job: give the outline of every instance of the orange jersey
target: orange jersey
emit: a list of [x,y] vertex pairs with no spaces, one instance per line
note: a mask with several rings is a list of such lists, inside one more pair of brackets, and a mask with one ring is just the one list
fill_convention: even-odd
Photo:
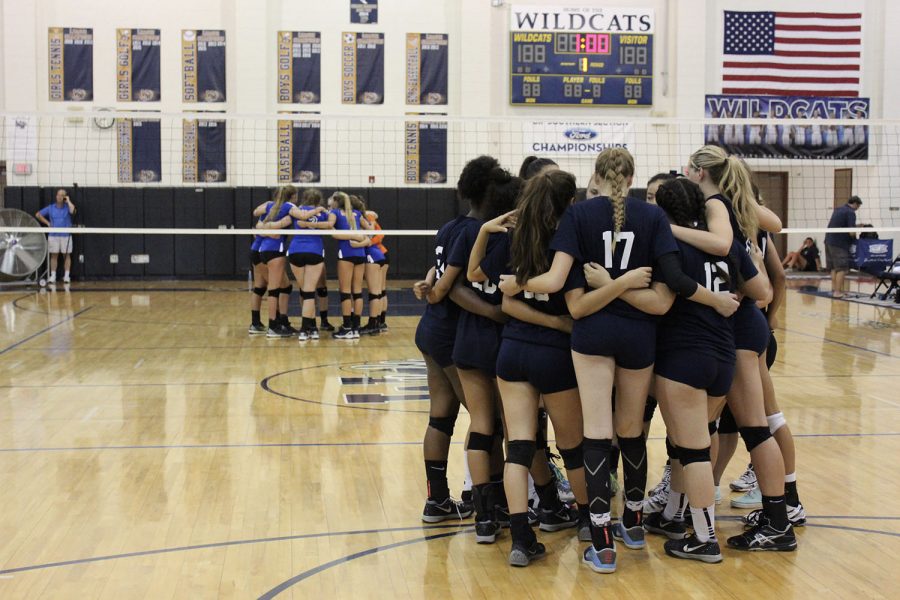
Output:
[[[385,236],[383,235],[377,235],[372,237],[372,244],[378,247],[379,250],[386,254],[388,251],[386,247],[382,243]],[[374,229],[378,230],[382,230],[382,228],[378,222],[377,223],[376,217],[371,211],[367,211],[366,216],[367,220],[371,223]]]

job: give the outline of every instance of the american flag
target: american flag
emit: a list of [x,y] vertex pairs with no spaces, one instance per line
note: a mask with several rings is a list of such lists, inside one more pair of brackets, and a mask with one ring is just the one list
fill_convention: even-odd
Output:
[[743,94],[799,96],[858,96],[861,58],[861,31],[862,15],[858,13],[785,12],[759,12],[725,11],[723,74],[723,94]]

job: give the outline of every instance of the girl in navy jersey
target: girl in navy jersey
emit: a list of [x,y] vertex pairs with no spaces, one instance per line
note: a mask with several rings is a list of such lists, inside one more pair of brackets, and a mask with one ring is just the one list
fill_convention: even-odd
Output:
[[[664,548],[669,555],[714,563],[723,560],[715,532],[714,490],[710,451],[709,415],[720,409],[732,382],[735,366],[735,347],[731,321],[711,308],[677,297],[672,308],[662,319],[658,328],[655,387],[667,429],[667,449],[671,457],[671,490],[665,510],[647,516],[643,524],[647,531],[670,537]],[[712,292],[735,291],[739,285],[741,293],[756,300],[767,301],[771,296],[771,287],[762,267],[762,255],[757,253],[755,263],[740,244],[734,243],[728,258],[716,257],[679,240],[679,257],[683,273]],[[705,199],[698,185],[684,179],[665,182],[658,189],[655,199],[674,225],[701,230],[706,228],[704,209]],[[688,537],[682,516],[689,501],[694,534]]]
[[[737,351],[736,372],[727,401],[752,460],[762,494],[763,516],[746,533],[727,539],[728,546],[740,550],[766,550],[789,551],[796,549],[796,538],[787,516],[784,462],[777,443],[772,437],[765,411],[760,365],[760,357],[768,346],[770,332],[764,315],[752,300],[744,299],[734,319],[735,341]],[[779,232],[781,227],[779,218],[757,202],[752,190],[750,174],[742,162],[715,146],[704,146],[692,155],[686,175],[699,185],[707,199],[705,208],[709,227],[709,232],[677,227],[672,229],[677,238],[718,257],[736,240],[749,251],[755,246],[762,249],[767,241],[765,231]],[[712,223],[711,214],[716,219],[716,227]]]
[[[292,292],[290,284],[280,286],[286,279],[286,250],[287,242],[284,235],[261,233],[262,241],[259,246],[260,258],[267,268],[269,325],[266,337],[286,337],[296,333],[287,321],[287,307],[286,302]],[[292,202],[296,197],[297,189],[289,185],[278,189],[274,201],[261,205],[254,210],[254,217],[264,217],[257,225],[257,229],[269,229],[268,224],[282,221],[294,206]]]
[[[536,459],[544,461],[547,456],[537,453],[538,406],[541,396],[553,422],[557,446],[565,464],[579,509],[587,516],[587,498],[581,453],[582,431],[581,409],[570,349],[571,320],[563,294],[537,294],[523,293],[514,297],[504,296],[501,307],[510,319],[504,327],[497,362],[497,378],[508,435],[507,457],[504,475],[504,486],[509,504],[512,547],[509,557],[510,566],[525,566],[546,553],[528,523],[528,473]],[[554,170],[532,177],[526,185],[516,211],[485,223],[481,228],[470,255],[467,275],[470,280],[499,281],[501,275],[513,273],[522,282],[546,270],[554,255],[549,246],[559,219],[576,196],[575,176],[562,171]],[[536,480],[535,487],[540,500],[540,530],[553,531],[575,526],[579,517],[560,502],[554,481],[550,479],[542,484]],[[514,230],[506,232],[514,218]],[[584,520],[584,535],[590,536]],[[486,253],[489,243],[493,249]]]
[[[465,400],[452,355],[456,335],[459,307],[446,295],[439,300],[427,303],[415,333],[415,342],[425,361],[430,401],[429,420],[423,442],[423,452],[428,494],[422,516],[424,522],[435,523],[450,519],[465,519],[473,513],[472,504],[451,499],[447,476],[448,459],[451,439],[461,404],[465,406]],[[460,215],[440,228],[435,239],[433,264],[425,278],[414,285],[414,293],[419,300],[426,299],[434,286],[443,276],[447,267],[447,255],[468,217]]]
[[463,309],[459,315],[452,359],[457,368],[471,419],[467,449],[468,463],[472,479],[476,516],[476,540],[480,543],[493,543],[500,527],[495,508],[495,504],[505,504],[505,495],[502,490],[502,452],[500,448],[499,405],[495,377],[496,360],[503,323],[506,319],[500,307],[502,296],[497,289],[497,281],[470,282],[462,275],[468,267],[469,255],[483,221],[509,211],[513,207],[522,182],[502,169],[493,157],[483,156],[469,162],[463,170],[458,183],[459,195],[471,203],[471,210],[463,222],[450,250],[444,274],[427,296],[429,302],[439,302],[450,292],[451,299]]
[[[339,241],[338,260],[338,275],[343,322],[341,328],[332,335],[337,339],[359,339],[359,318],[362,308],[362,285],[364,274],[365,252],[365,237],[359,234],[343,233],[332,236]],[[335,216],[335,230],[353,232],[368,228],[367,224],[361,223],[361,213],[353,209],[350,197],[342,192],[335,192],[330,201],[332,212]]]
[[[315,291],[324,266],[324,245],[322,236],[295,235],[290,237],[287,254],[295,279],[300,287],[302,321],[299,336],[301,342],[310,339],[319,340],[319,334],[315,318]],[[292,225],[294,229],[332,229],[336,220],[336,216],[317,204],[321,195],[317,190],[305,190],[303,200],[310,203],[291,209],[286,217],[280,221],[269,223],[268,228],[281,228]],[[318,192],[318,198],[314,195],[307,192]]]
[[[584,563],[601,574],[616,570],[615,536],[634,549],[644,547],[641,511],[646,480],[646,441],[642,433],[643,414],[653,368],[656,340],[656,314],[665,313],[671,303],[670,291],[658,282],[648,289],[650,267],[655,265],[666,284],[677,292],[727,313],[736,307],[734,300],[698,287],[681,273],[677,263],[677,248],[664,212],[654,205],[626,197],[634,172],[633,157],[624,149],[616,148],[603,151],[597,158],[592,184],[603,195],[571,206],[563,217],[550,248],[556,251],[549,271],[526,282],[523,289],[535,293],[553,293],[565,288],[568,307],[575,321],[572,333],[572,353],[581,399],[584,424],[583,450],[590,509],[592,545],[583,554]],[[623,459],[625,504],[621,522],[613,529],[610,512],[609,463],[613,425],[611,395],[614,379],[617,387],[615,429]],[[591,262],[608,271],[613,280],[594,294],[585,294],[585,268],[592,269]],[[508,280],[503,287],[504,293],[517,293],[520,286]]]

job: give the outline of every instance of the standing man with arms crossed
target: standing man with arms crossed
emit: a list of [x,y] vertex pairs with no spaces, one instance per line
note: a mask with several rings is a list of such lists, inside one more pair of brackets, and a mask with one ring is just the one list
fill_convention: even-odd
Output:
[[[46,226],[57,228],[72,228],[72,217],[76,210],[65,189],[61,188],[56,191],[55,203],[48,206],[35,213],[35,217]],[[48,247],[50,255],[50,269],[49,280],[51,284],[56,282],[56,275],[58,264],[58,254],[62,253],[65,257],[64,264],[64,283],[70,283],[71,257],[73,244],[71,235],[64,233],[49,233],[48,238]]]
[[[825,237],[826,253],[828,267],[831,271],[832,291],[833,298],[844,298],[844,280],[850,265],[850,244],[856,238],[855,234],[845,233],[828,232]],[[862,200],[857,196],[851,196],[846,205],[839,207],[835,209],[828,224],[828,228],[841,228],[856,227],[856,210],[862,205]]]

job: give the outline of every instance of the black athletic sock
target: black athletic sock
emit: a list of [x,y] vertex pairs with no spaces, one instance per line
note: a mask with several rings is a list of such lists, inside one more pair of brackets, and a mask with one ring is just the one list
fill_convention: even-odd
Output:
[[495,505],[501,508],[508,513],[508,502],[506,497],[503,479],[503,471],[491,475],[490,480],[494,487],[495,496],[494,501]]
[[584,462],[591,522],[591,531],[593,544],[596,549],[610,548],[614,545],[612,538],[607,535],[610,522],[610,459],[611,439],[600,439],[584,438],[583,445]]
[[609,469],[612,474],[617,474],[620,460],[620,456],[621,452],[619,447],[615,445],[611,445],[610,454]]
[[476,522],[485,521],[489,521],[494,519],[493,499],[493,492],[495,484],[490,483],[473,485],[473,500],[475,508],[475,518]]
[[386,324],[386,311],[383,311],[380,316],[380,323],[382,324]]
[[641,523],[643,501],[645,492],[647,472],[646,449],[646,439],[641,435],[634,438],[625,438],[619,437],[618,441],[621,453],[624,479],[623,487],[625,499],[625,509],[623,513],[623,525],[627,528],[633,527]]
[[348,315],[349,316],[343,316],[343,318],[342,327],[346,329],[352,329],[352,316]]
[[772,527],[780,531],[784,530],[788,527],[789,523],[787,515],[787,506],[785,500],[785,496],[777,496],[773,497],[762,495],[762,506],[763,512]]
[[315,328],[316,325],[315,318],[302,317],[301,327],[305,330],[309,330]]
[[359,329],[360,325],[360,316],[355,314],[354,313],[351,317],[352,328],[355,329]]
[[327,323],[328,317],[328,310],[323,310],[325,311],[319,311],[319,314],[322,325],[323,324]]
[[251,323],[254,325],[262,325],[261,319],[260,310],[252,310],[251,313]]
[[535,483],[535,489],[540,500],[540,509],[554,512],[557,512],[562,509],[562,504],[559,498],[556,486],[556,482],[555,478],[551,478],[550,482],[545,485],[539,485]]
[[449,497],[449,490],[447,476],[447,469],[448,461],[425,460],[425,467],[428,489],[428,499],[441,503]]
[[269,329],[277,329],[277,328],[279,324],[277,320],[269,319],[269,321],[268,325]]
[[797,481],[792,481],[790,482],[785,482],[785,497],[787,504],[793,507],[796,507],[800,505],[799,495],[797,488]]
[[510,532],[512,537],[513,543],[520,543],[529,548],[536,540],[536,536],[534,532],[531,528],[528,522],[528,512],[510,514]]
[[588,505],[578,505],[577,508],[579,520],[590,520],[590,513]]

